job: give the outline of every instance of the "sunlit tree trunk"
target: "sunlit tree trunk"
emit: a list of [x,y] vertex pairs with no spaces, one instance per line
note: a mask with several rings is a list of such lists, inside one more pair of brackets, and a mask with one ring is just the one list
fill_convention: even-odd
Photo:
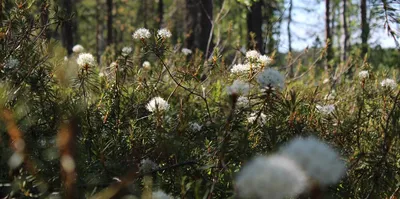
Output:
[[361,16],[361,31],[362,51],[362,55],[365,55],[368,51],[368,44],[369,30],[369,26],[367,20],[367,4],[366,0],[361,0],[360,6]]
[[[288,39],[288,43],[289,53],[293,52],[292,51],[292,41],[291,30],[292,12],[293,4],[293,0],[291,0],[289,1],[288,16],[288,23],[287,27]],[[291,79],[294,75],[294,64],[291,64],[288,72],[288,75]]]
[[107,45],[109,45],[113,43],[113,16],[112,12],[113,8],[113,0],[107,0]]
[[[247,14],[247,19],[248,39],[248,48],[251,49],[255,49],[259,51],[260,53],[264,54],[264,48],[263,43],[264,45],[262,34],[262,24],[263,20],[262,11],[262,0],[255,2],[254,1],[248,13]],[[254,36],[255,46],[253,41],[252,34],[254,34]]]
[[342,4],[341,23],[342,27],[341,44],[341,61],[344,62],[345,62],[347,58],[349,32],[348,34],[347,14],[347,0],[342,0]]

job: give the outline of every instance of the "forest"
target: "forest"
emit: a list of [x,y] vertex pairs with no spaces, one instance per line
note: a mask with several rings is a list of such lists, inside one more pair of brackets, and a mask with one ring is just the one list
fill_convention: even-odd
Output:
[[177,198],[196,199],[226,198],[267,199],[400,199],[400,45],[400,0],[0,0],[0,199],[20,198],[167,199]]

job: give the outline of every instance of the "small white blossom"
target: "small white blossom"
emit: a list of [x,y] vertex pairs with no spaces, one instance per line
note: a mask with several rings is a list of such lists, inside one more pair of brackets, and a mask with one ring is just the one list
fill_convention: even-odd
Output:
[[152,199],[173,199],[173,197],[160,190],[153,192],[152,195]]
[[228,95],[247,95],[249,93],[250,87],[249,83],[246,83],[240,80],[235,80],[232,85],[227,87],[227,91]]
[[307,138],[296,138],[291,141],[286,145],[280,149],[280,154],[284,155],[293,160],[306,172],[306,174],[321,185],[328,185],[332,184],[337,183],[344,174],[345,174],[346,168],[344,163],[336,152],[332,147],[313,137],[309,137]]
[[258,58],[260,59],[258,59],[262,66],[266,66],[270,64],[272,61],[272,60],[269,56],[265,55],[263,55]]
[[358,74],[358,77],[361,79],[368,79],[369,77],[369,72],[366,70],[362,70],[364,71],[360,71]]
[[7,69],[12,69],[18,66],[20,62],[19,61],[19,60],[12,58],[8,58],[10,59],[6,62],[5,67]]
[[230,73],[244,73],[249,71],[250,69],[250,65],[248,64],[237,64],[233,65],[230,71],[232,72]]
[[96,62],[92,54],[88,53],[83,53],[79,54],[79,55],[77,59],[77,64],[81,67],[86,67],[95,66],[96,64]]
[[149,61],[144,61],[142,65],[143,68],[147,70],[150,70],[151,69],[151,65]]
[[187,55],[192,54],[192,50],[191,50],[187,48],[182,48],[181,52],[185,55]]
[[165,28],[158,30],[157,35],[159,37],[164,39],[169,38],[172,36],[171,32],[169,32],[171,31]]
[[145,173],[151,172],[152,171],[158,169],[158,165],[151,160],[149,159],[145,159],[141,160],[140,166],[139,168],[140,172]]
[[250,100],[247,98],[249,97],[241,96],[237,99],[237,105],[240,107],[244,107],[249,105],[250,104]]
[[336,94],[335,90],[332,90],[329,94],[325,95],[324,99],[327,100],[334,100],[336,98]]
[[307,177],[303,171],[298,166],[295,162],[290,159],[283,156],[273,155],[268,157],[260,156],[253,159],[242,168],[236,179],[236,186],[238,191],[238,195],[243,198],[277,199],[290,198],[294,197],[302,193],[307,187]]
[[329,78],[325,78],[323,81],[323,84],[329,83],[330,82]]
[[146,106],[147,110],[149,110],[151,112],[162,111],[166,110],[170,107],[169,106],[168,102],[163,99],[164,98],[159,97],[155,97],[150,100],[150,101]]
[[132,52],[132,48],[130,47],[126,47],[122,48],[122,54],[121,52],[122,56],[126,57],[127,56]]
[[249,50],[251,51],[247,51],[246,54],[246,58],[252,61],[258,60],[259,56],[260,58],[260,53],[255,50]]
[[147,39],[151,37],[151,34],[149,30],[144,28],[140,28],[134,32],[133,37],[135,39]]
[[316,108],[318,111],[319,112],[326,115],[333,113],[335,110],[335,106],[333,104],[329,104],[329,105],[322,106],[320,105],[316,105]]
[[117,68],[118,68],[118,66],[117,62],[112,62],[109,67],[114,69]]
[[75,53],[79,53],[77,54],[82,53],[84,52],[84,47],[81,45],[78,44],[76,45],[72,48],[72,51]]
[[64,56],[64,61],[67,62],[68,60],[68,56]]
[[255,113],[251,113],[249,117],[247,119],[248,123],[252,124],[253,123],[257,121],[260,124],[265,124],[267,121],[267,116],[263,113],[260,114],[256,112]]
[[276,88],[283,89],[284,87],[284,78],[279,71],[276,70],[271,68],[266,68],[268,69],[264,69],[257,77],[257,81],[263,89],[264,88],[269,88],[267,89]]
[[395,80],[387,78],[388,79],[385,79],[380,83],[382,87],[391,89],[392,90],[396,89],[397,85],[397,82],[396,84]]
[[195,122],[192,122],[188,125],[190,125],[191,130],[197,132],[201,130],[202,129],[202,125],[199,124]]

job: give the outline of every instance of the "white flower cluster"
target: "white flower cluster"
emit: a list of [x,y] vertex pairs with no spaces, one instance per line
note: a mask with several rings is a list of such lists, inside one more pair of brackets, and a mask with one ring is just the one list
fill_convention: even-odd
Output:
[[238,195],[243,198],[279,199],[294,197],[299,194],[301,194],[306,187],[307,183],[307,178],[303,171],[299,168],[295,162],[283,156],[275,155],[267,157],[261,156],[255,158],[245,165],[238,175],[237,177],[236,184],[238,191]]
[[247,98],[249,97],[241,96],[237,99],[237,105],[240,107],[244,107],[249,105],[250,104],[250,100]]
[[334,149],[328,145],[313,137],[308,137],[306,138],[299,138],[295,139],[290,142],[280,150],[280,153],[290,158],[296,162],[310,178],[317,182],[321,185],[329,185],[338,182],[345,172],[346,168],[344,163]]
[[171,31],[165,28],[158,30],[157,35],[158,37],[163,39],[170,38],[172,35],[172,33],[170,32]]
[[192,54],[192,50],[191,50],[187,48],[182,48],[181,52],[185,55],[187,55]]
[[201,130],[202,129],[202,125],[201,125],[196,122],[190,122],[189,125],[191,130],[195,132],[197,132]]
[[20,64],[19,60],[13,58],[9,58],[9,59],[5,64],[5,68],[8,69],[12,69],[16,67]]
[[246,58],[250,60],[251,61],[257,61],[259,59],[260,55],[260,53],[258,51],[254,50],[249,50],[251,51],[247,51],[246,54]]
[[122,48],[122,54],[121,52],[122,56],[126,57],[127,56],[132,52],[132,48],[130,47],[126,47]]
[[278,199],[289,198],[294,198],[299,195],[308,191],[314,186],[322,187],[332,184],[337,183],[345,173],[346,168],[344,163],[333,148],[317,139],[312,137],[306,138],[296,138],[285,145],[275,154],[268,156],[264,156],[256,157],[243,167],[236,178],[236,185],[239,197],[248,198]]
[[149,30],[144,28],[140,28],[134,32],[133,37],[133,38],[138,40],[139,39],[147,39],[151,37],[151,34]]
[[173,197],[160,190],[153,192],[152,195],[152,199],[173,199]]
[[262,66],[266,66],[270,64],[272,61],[272,60],[269,56],[265,55],[261,55],[258,60]]
[[152,172],[154,170],[158,169],[158,165],[156,163],[149,159],[143,159],[140,164],[139,170],[141,171],[139,172],[145,173]]
[[329,105],[322,106],[320,105],[316,105],[316,107],[317,111],[321,113],[321,114],[328,115],[334,112],[335,110],[335,106],[333,104],[329,104]]
[[79,55],[77,59],[77,64],[81,67],[92,67],[96,65],[96,63],[95,59],[93,55],[89,53],[83,53],[79,54]]
[[146,106],[147,110],[151,111],[149,112],[163,111],[168,109],[169,107],[169,106],[168,102],[163,99],[164,98],[159,97],[155,97],[151,99]]
[[266,68],[268,69],[264,69],[257,77],[257,81],[260,85],[262,88],[271,89],[283,89],[284,87],[284,78],[279,71],[276,70],[271,68]]
[[368,70],[362,70],[364,71],[360,71],[358,74],[358,77],[363,80],[364,79],[368,79],[369,78],[369,74]]
[[144,61],[142,65],[143,68],[147,70],[151,70],[151,65],[149,61]]
[[254,112],[255,113],[251,113],[249,117],[247,119],[248,123],[252,124],[256,122],[257,120],[258,124],[262,125],[266,123],[267,121],[267,117],[264,113],[260,113]]
[[84,47],[82,45],[76,44],[78,45],[73,46],[72,51],[75,53],[80,54],[78,53],[83,53],[84,51]]
[[227,91],[228,95],[239,95],[237,96],[243,95],[247,95],[249,93],[250,87],[249,83],[246,83],[240,80],[235,80],[231,86],[227,87]]
[[393,90],[397,88],[397,82],[396,84],[395,80],[387,78],[388,79],[385,79],[380,83],[383,88],[385,88]]
[[250,71],[251,67],[250,64],[237,64],[233,65],[233,66],[230,71],[232,72],[230,73],[244,73]]

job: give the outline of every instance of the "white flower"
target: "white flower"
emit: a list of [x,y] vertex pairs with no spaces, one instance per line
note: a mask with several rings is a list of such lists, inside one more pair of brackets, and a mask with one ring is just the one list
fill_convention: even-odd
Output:
[[96,64],[95,60],[92,54],[88,53],[83,53],[79,54],[79,55],[77,59],[77,64],[81,67],[86,67],[95,66]]
[[248,106],[250,103],[250,99],[249,101],[248,97],[240,96],[237,100],[237,105],[240,107]]
[[335,106],[333,104],[329,104],[329,105],[322,106],[320,105],[316,105],[316,108],[318,111],[319,112],[326,115],[333,113],[335,109]]
[[329,83],[330,79],[329,81],[329,78],[325,78],[323,81],[323,84]]
[[284,87],[284,78],[279,71],[276,70],[271,68],[266,68],[268,69],[264,69],[257,77],[257,81],[263,89],[264,88],[278,88],[283,89]]
[[132,52],[132,48],[130,47],[125,47],[123,48],[122,49],[122,53],[121,53],[125,58],[127,56]]
[[8,58],[10,59],[6,62],[5,67],[7,69],[12,69],[19,65],[20,61],[19,63],[19,60],[12,58]]
[[236,186],[238,190],[238,195],[243,198],[277,199],[290,198],[294,197],[302,193],[307,188],[307,177],[303,171],[299,168],[295,162],[283,156],[275,155],[267,157],[260,156],[253,159],[242,168],[236,179]]
[[396,84],[395,80],[387,78],[388,79],[385,79],[380,83],[382,87],[392,89],[390,90],[394,90],[397,86],[397,82]]
[[247,51],[246,54],[246,58],[252,61],[253,61],[257,60],[260,56],[259,52],[258,52],[255,50],[249,50],[251,51]]
[[164,39],[169,38],[173,35],[171,33],[168,29],[164,28],[159,30],[158,29],[157,36]]
[[190,125],[191,130],[197,132],[201,130],[202,129],[202,125],[199,124],[195,122],[192,122],[188,125]]
[[181,52],[185,55],[187,55],[192,54],[192,50],[191,50],[187,48],[182,48]]
[[116,62],[112,62],[109,67],[113,69],[118,68],[118,64]]
[[153,192],[152,195],[152,199],[172,199],[173,197],[160,190]]
[[250,85],[249,84],[244,82],[240,80],[235,80],[232,85],[227,87],[227,91],[228,95],[246,95],[248,94],[250,89]]
[[327,185],[337,183],[344,174],[345,174],[346,168],[344,163],[334,149],[330,146],[313,137],[306,138],[296,138],[291,141],[286,145],[280,149],[280,154],[284,155],[293,160],[304,170],[306,174],[321,185]]
[[158,165],[151,160],[149,159],[145,159],[141,160],[140,166],[139,168],[140,172],[145,173],[151,172],[152,171],[158,169]]
[[248,123],[252,123],[251,124],[257,121],[260,124],[265,124],[267,121],[267,116],[263,113],[260,114],[256,112],[255,113],[251,113],[249,117],[247,119]]
[[142,65],[143,68],[147,70],[150,70],[151,69],[151,65],[149,61],[144,61]]
[[133,37],[135,39],[147,39],[151,37],[151,34],[149,30],[144,28],[140,28],[134,32]]
[[82,45],[76,44],[78,45],[73,46],[72,51],[75,53],[82,53],[84,51],[84,47]]
[[263,55],[258,58],[260,59],[258,59],[262,66],[266,66],[270,64],[272,61],[272,60],[269,56],[265,55]]
[[233,66],[230,71],[232,72],[230,73],[244,73],[250,70],[250,65],[248,64],[235,64],[237,65],[233,65]]
[[368,70],[362,70],[364,71],[360,71],[358,74],[358,77],[361,79],[368,79],[369,78],[369,74]]
[[163,98],[159,97],[155,97],[150,100],[150,101],[146,106],[147,109],[151,112],[162,111],[167,110],[169,108],[169,104]]
[[332,90],[329,94],[325,95],[324,99],[327,100],[334,100],[336,96],[336,94],[335,90]]

